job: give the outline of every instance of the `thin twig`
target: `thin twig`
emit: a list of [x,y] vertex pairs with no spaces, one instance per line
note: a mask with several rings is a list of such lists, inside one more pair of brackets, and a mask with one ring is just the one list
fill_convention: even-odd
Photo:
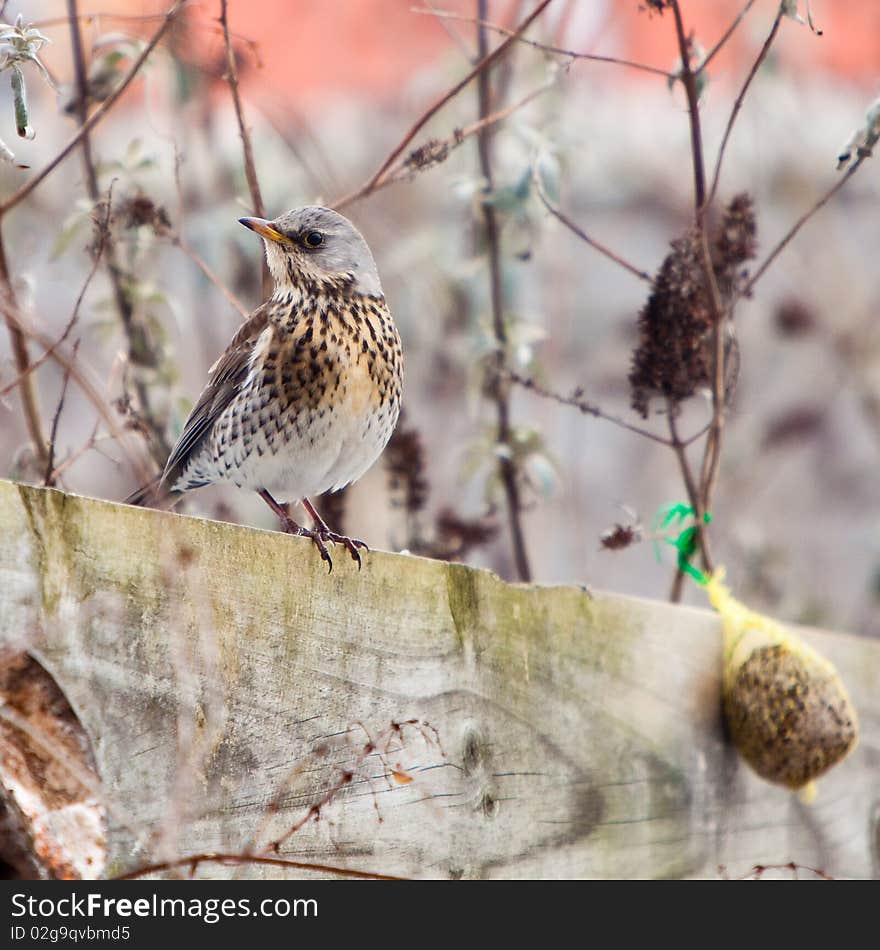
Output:
[[458,47],[468,61],[474,62],[474,58],[464,38],[454,26],[446,21],[449,19],[445,11],[440,10],[434,6],[431,0],[426,0],[429,10],[411,7],[409,12],[416,13],[429,13],[433,14],[443,29]]
[[589,236],[557,207],[551,202],[544,189],[537,168],[534,168],[532,174],[538,196],[547,210],[568,229],[587,244],[643,281],[651,282],[651,275],[646,271],[640,269],[604,245]]
[[[694,190],[695,224],[700,248],[702,269],[712,324],[713,351],[712,402],[712,417],[704,451],[700,482],[696,491],[683,451],[676,450],[695,515],[695,536],[705,570],[711,572],[713,568],[704,516],[709,507],[720,458],[721,438],[725,408],[724,365],[724,311],[709,251],[705,225],[706,199],[705,169],[696,77],[690,63],[691,45],[686,35],[678,0],[669,0],[674,17],[681,62],[680,78],[686,94],[690,127]],[[671,435],[675,444],[678,440],[674,430],[674,414],[670,406],[669,418]]]
[[[673,74],[666,70],[637,62],[615,57],[581,53],[526,38],[518,35],[516,41],[548,53],[566,56],[574,60],[594,61],[627,67],[661,76],[667,79],[673,78]],[[486,29],[512,38],[516,32],[494,23],[451,11],[413,7],[410,12],[426,15],[432,15],[440,19],[452,19],[473,23]]]
[[179,233],[175,233],[170,236],[171,243],[182,251],[201,270],[203,274],[236,310],[244,319],[249,315],[249,311],[234,293],[224,284],[213,270],[195,249],[191,247]]
[[440,109],[459,94],[473,80],[509,51],[517,39],[545,9],[552,0],[542,0],[517,28],[511,36],[490,53],[480,59],[467,75],[441,96],[416,120],[401,140],[386,157],[376,172],[362,185],[354,191],[334,201],[332,207],[339,209],[365,197],[380,187],[392,167],[418,133]]
[[107,457],[106,453],[102,453],[98,447],[98,443],[105,440],[113,440],[112,436],[104,435],[100,440],[97,435],[100,424],[100,419],[96,421],[91,433],[85,442],[79,448],[72,452],[60,463],[55,468],[51,474],[51,478],[56,481],[60,478],[63,473],[88,451],[95,449]]
[[[232,98],[243,149],[244,167],[254,213],[260,217],[265,217],[266,213],[255,166],[251,138],[244,116],[243,106],[240,93],[235,53],[232,46],[228,24],[228,0],[221,0],[221,14],[219,20],[223,33],[227,66],[226,77]],[[272,280],[267,263],[264,258],[262,265],[263,296],[268,297],[272,291]]]
[[108,430],[121,446],[140,481],[147,481],[154,473],[141,456],[131,452],[126,443],[126,432],[119,424],[113,411],[94,384],[60,347],[55,348],[56,341],[51,339],[48,335],[34,328],[23,325],[16,315],[7,313],[8,320],[22,333],[23,338],[31,338],[44,348],[51,359],[65,370],[69,369],[71,379],[76,383],[89,401],[93,404]]
[[[147,23],[161,20],[165,14],[161,13],[147,14],[128,14],[120,12],[100,11],[98,12],[79,12],[78,19],[82,22],[97,24],[102,20],[120,21],[126,23]],[[251,54],[255,57],[258,66],[262,66],[259,54],[259,44],[253,39],[235,31],[230,31],[230,36],[235,40],[247,46]],[[46,28],[67,24],[70,20],[70,16],[59,16],[36,21],[32,25],[42,30]],[[214,34],[222,34],[222,29],[200,21],[197,25],[201,29]],[[185,0],[181,4],[181,8],[200,6],[200,0]]]
[[[511,450],[512,439],[509,388],[502,379],[508,337],[504,311],[499,226],[494,206],[485,199],[481,205],[488,257],[493,330],[496,346],[488,372],[492,375],[488,387],[496,406],[497,418],[497,444],[507,450],[499,455],[498,463],[499,473],[505,494],[515,563],[520,581],[530,581],[531,573],[522,523],[522,506],[517,466]],[[492,162],[492,129],[485,125],[478,133],[477,140],[480,169],[484,180],[487,199],[492,196],[494,185]],[[489,70],[484,69],[479,72],[477,79],[479,113],[481,120],[491,113],[491,83]],[[479,57],[484,63],[488,58],[488,34],[484,24],[487,0],[477,0],[479,15],[477,31]]]
[[[697,511],[702,524],[703,511],[710,511],[720,464],[721,441],[725,417],[727,393],[725,384],[726,368],[724,333],[727,316],[716,280],[705,227],[699,232],[699,247],[703,272],[705,276],[713,324],[712,332],[713,354],[712,401],[713,415],[703,460],[700,483],[702,510]],[[704,562],[706,570],[712,571],[708,549],[708,541],[704,537]]]
[[760,278],[806,223],[840,191],[861,166],[869,155],[861,153],[840,179],[806,212],[800,216],[768,255],[760,266],[741,291],[743,296],[749,295]]
[[[0,399],[17,386],[22,384],[29,375],[55,353],[56,349],[66,340],[78,319],[80,307],[85,293],[95,274],[104,249],[104,239],[107,221],[99,232],[99,241],[92,266],[75,303],[72,314],[61,335],[37,360],[33,362],[9,384],[0,391]],[[55,477],[54,465],[54,450],[58,421],[69,381],[70,373],[70,365],[65,370],[61,397],[53,421],[47,452],[44,484],[53,485]],[[78,340],[71,358],[71,365],[75,360]]]
[[[111,211],[112,185],[107,200],[104,220],[98,223],[98,243],[94,253],[93,262],[82,288],[75,302],[71,317],[60,338],[52,348],[52,352],[66,339],[78,319],[80,308],[86,292],[96,273],[109,239],[109,227]],[[75,364],[80,340],[76,340],[73,347],[69,365],[65,367],[61,394],[51,427],[44,483],[47,487],[54,485],[60,473],[55,467],[55,450],[58,425],[66,394],[72,368]],[[47,349],[38,362],[41,362],[51,354]],[[94,431],[90,440],[94,442]]]
[[244,319],[249,315],[249,311],[233,292],[222,282],[218,276],[197,251],[189,245],[184,237],[185,223],[185,203],[183,187],[181,176],[181,154],[175,141],[174,146],[174,178],[177,197],[177,210],[176,217],[178,222],[176,230],[165,229],[162,233],[173,245],[179,249],[193,261],[203,274],[238,312]]
[[[536,382],[533,378],[524,376],[510,369],[504,369],[503,374],[507,379],[540,396],[576,409],[583,414],[605,421],[662,445],[673,447],[674,441],[606,412],[596,405],[585,400],[576,392],[570,396],[565,396],[547,388]],[[711,423],[707,423],[686,440],[679,440],[678,444],[685,447],[696,441],[708,431]]]
[[[534,90],[515,103],[503,108],[464,127],[456,128],[450,136],[442,140],[432,139],[413,149],[399,159],[377,186],[373,189],[373,193],[399,182],[412,179],[417,173],[440,164],[446,160],[451,152],[461,146],[468,139],[477,134],[483,129],[498,124],[551,88],[552,83],[547,83]],[[337,201],[330,206],[338,209],[348,202],[344,198],[341,203]]]
[[38,359],[29,363],[24,371],[20,373],[9,383],[0,389],[0,399],[4,398],[45,362],[54,354],[56,350],[68,337],[76,321],[74,316],[69,320],[60,337],[44,350]]
[[674,16],[681,61],[681,69],[678,77],[681,81],[687,97],[691,138],[692,161],[694,180],[694,199],[698,216],[697,227],[701,225],[700,214],[705,202],[705,168],[696,79],[696,75],[691,65],[691,44],[685,32],[678,0],[670,0]]
[[[503,376],[512,382],[546,399],[551,399],[563,406],[569,406],[586,416],[591,416],[595,419],[601,419],[628,431],[662,445],[672,446],[672,442],[664,437],[611,414],[600,408],[594,403],[588,402],[576,391],[570,396],[565,396],[541,385],[530,376],[524,376],[510,369],[504,369]],[[698,439],[706,430],[706,426],[690,438],[688,442]]]
[[699,73],[704,71],[718,52],[725,46],[730,37],[740,24],[753,5],[756,0],[747,0],[745,5],[722,36],[711,50],[704,58],[695,71]]
[[[51,487],[55,484],[55,450],[59,420],[63,409],[70,376],[70,371],[66,370],[63,377],[62,388],[55,412],[52,421],[50,432],[48,450],[48,457],[43,482],[44,486]],[[76,360],[80,340],[78,338],[73,345],[71,357],[72,362]]]
[[0,304],[10,337],[15,366],[18,372],[18,382],[24,418],[37,462],[41,465],[45,465],[48,457],[46,438],[43,429],[39,398],[31,371],[27,342],[18,314],[18,307],[15,293],[10,277],[2,234],[2,217],[0,217]]
[[748,75],[735,100],[721,143],[715,165],[712,183],[706,202],[707,206],[711,205],[718,187],[723,160],[730,135],[748,90],[758,70],[766,57],[778,31],[783,13],[781,4],[770,31]]
[[[158,363],[159,355],[155,352],[142,328],[137,325],[131,294],[124,285],[132,278],[123,271],[110,230],[110,209],[112,205],[112,186],[107,198],[107,219],[101,227],[101,239],[115,307],[127,344],[129,359]],[[88,81],[77,4],[78,0],[67,0],[76,89],[76,104],[77,118],[81,127],[85,124],[88,112]],[[162,466],[170,453],[171,446],[165,434],[164,426],[153,409],[150,391],[140,373],[135,373],[135,381],[138,397],[138,412],[146,427],[150,451],[158,466]],[[93,205],[97,207],[101,199],[97,172],[91,146],[90,134],[85,131],[80,142],[83,158],[87,191]]]
[[386,874],[366,872],[337,866],[295,861],[278,857],[240,853],[205,852],[185,857],[144,865],[114,877],[110,880],[135,880],[149,875],[182,868],[190,868],[193,874],[200,864],[207,863],[230,865],[253,864],[339,875],[345,877],[376,880],[393,880],[400,881],[409,879]]
[[[20,321],[16,317],[17,307],[2,239],[0,234],[0,303],[11,339],[13,355],[18,372],[25,375],[20,385],[20,392],[25,420],[38,462],[45,466],[48,452],[33,375],[27,372],[30,362],[24,330]],[[0,225],[4,215],[28,196],[49,174],[56,169],[88,133],[104,118],[128,87],[169,27],[184,1],[177,0],[165,15],[160,26],[117,88],[90,116],[67,143],[46,166],[0,205]]]
[[[674,451],[677,459],[691,507],[697,524],[703,524],[703,507],[700,493],[697,487],[686,451],[687,443],[680,439],[677,428],[676,408],[671,399],[667,399],[667,418],[670,435],[670,444]],[[685,573],[677,566],[670,593],[670,601],[677,604],[681,598]],[[707,546],[707,538],[701,538],[702,551],[705,553]]]
[[86,121],[48,164],[8,198],[0,204],[0,218],[23,200],[50,174],[62,163],[80,142],[84,135],[88,134],[109,112],[137,75],[144,63],[160,41],[184,4],[184,0],[177,0],[164,16],[161,25],[135,61],[124,78],[109,97],[100,104]]
[[245,172],[254,212],[261,217],[265,217],[265,210],[254,162],[252,145],[248,128],[245,121],[239,86],[235,54],[232,46],[228,24],[228,0],[221,0],[221,14],[219,20],[223,33],[227,66],[226,76],[233,102],[244,154]]

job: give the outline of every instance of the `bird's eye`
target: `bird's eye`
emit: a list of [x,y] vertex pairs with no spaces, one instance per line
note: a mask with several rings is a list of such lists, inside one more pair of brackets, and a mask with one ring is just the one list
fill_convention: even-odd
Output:
[[316,248],[320,246],[324,243],[324,236],[321,232],[312,230],[305,235],[305,242],[308,247],[312,248]]

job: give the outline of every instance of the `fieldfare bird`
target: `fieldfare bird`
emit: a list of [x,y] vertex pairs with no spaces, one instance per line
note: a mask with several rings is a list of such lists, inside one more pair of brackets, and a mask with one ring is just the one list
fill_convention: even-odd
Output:
[[[332,571],[332,561],[324,542],[343,543],[359,566],[361,541],[331,532],[309,500],[310,496],[341,489],[364,474],[384,450],[399,417],[402,381],[402,352],[398,332],[385,300],[374,260],[365,239],[345,217],[327,208],[312,206],[292,210],[271,221],[249,216],[238,220],[262,238],[274,287],[271,297],[249,316],[210,371],[208,380],[160,477],[125,500],[131,504],[148,504],[210,484],[226,482],[257,492],[277,515],[284,531],[312,539]],[[301,501],[315,525],[309,530],[292,520],[283,503]]]

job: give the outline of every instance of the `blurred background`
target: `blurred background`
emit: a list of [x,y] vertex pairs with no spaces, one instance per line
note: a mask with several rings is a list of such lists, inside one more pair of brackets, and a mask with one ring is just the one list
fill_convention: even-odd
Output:
[[[60,485],[77,493],[121,501],[156,465],[161,452],[142,411],[172,443],[216,360],[243,317],[261,302],[261,244],[235,220],[253,210],[228,82],[219,2],[188,3],[139,76],[90,138],[101,195],[113,185],[111,235],[134,327],[123,332],[106,266],[100,265],[85,292],[76,323],[61,346],[92,385],[128,435],[119,441],[75,379],[69,382],[55,442]],[[880,171],[874,158],[802,231],[735,311],[742,367],[725,437],[714,507],[713,549],[738,595],[784,619],[880,636],[880,270]],[[534,193],[534,167],[559,207],[588,234],[652,275],[693,218],[689,118],[681,88],[657,73],[518,44],[493,72],[493,110],[531,99],[493,127],[494,205],[500,222],[509,365],[565,396],[579,387],[588,401],[637,424],[627,383],[638,315],[651,287],[561,227]],[[474,136],[468,136],[444,159],[343,208],[368,239],[405,343],[405,441],[387,458],[345,494],[344,513],[330,506],[347,531],[382,549],[431,550],[516,577],[496,466],[494,405],[482,394],[482,368],[493,345],[486,247],[478,214],[484,186]],[[477,50],[473,0],[229,0],[229,21],[258,177],[269,218],[301,203],[335,203],[368,180],[420,115],[472,68]],[[650,541],[657,510],[686,498],[675,457],[669,448],[514,385],[510,416],[522,453],[523,523],[533,579],[666,598],[674,571],[670,547]],[[759,261],[836,179],[837,158],[880,90],[880,7],[875,0],[812,0],[816,32],[786,17],[737,119],[723,168],[719,199],[747,190],[756,200]],[[55,340],[64,332],[92,267],[95,239],[87,176],[79,149],[3,219],[6,255],[21,312],[32,328]],[[56,89],[25,63],[33,140],[16,138],[10,83],[0,76],[0,135],[16,156],[0,166],[0,195],[4,200],[54,157],[76,130],[78,107],[67,3],[8,3],[2,19],[32,21],[51,41],[39,51]],[[638,0],[553,0],[527,36],[561,50],[619,58],[674,72],[678,57],[673,17],[643,9]],[[82,0],[78,6],[92,108],[114,87],[160,22],[163,5],[132,0]],[[778,2],[755,0],[710,68],[700,107],[710,170],[735,97],[771,28]],[[40,482],[15,388],[0,399],[0,475]],[[213,486],[195,493],[177,510],[273,529],[273,516],[257,497]],[[697,44],[710,50],[746,5],[745,0],[684,0],[681,9]],[[452,138],[479,118],[475,83],[443,107],[411,144]],[[64,384],[64,367],[50,358],[35,373],[47,432]],[[492,47],[534,8],[535,1],[489,0]],[[616,523],[641,524],[648,540],[616,552],[603,549],[599,537]],[[698,396],[688,406],[679,428],[693,433],[710,418],[710,401]],[[0,392],[17,376],[6,331],[0,334]]]

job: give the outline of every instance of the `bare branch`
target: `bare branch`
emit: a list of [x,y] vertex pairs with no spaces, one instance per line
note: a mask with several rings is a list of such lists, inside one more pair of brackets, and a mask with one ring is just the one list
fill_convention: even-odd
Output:
[[[499,226],[494,206],[485,199],[482,203],[482,214],[487,246],[493,330],[497,349],[491,358],[490,378],[487,389],[496,406],[498,445],[510,448],[512,437],[510,414],[509,387],[504,384],[501,372],[504,364],[507,341],[507,332],[504,310]],[[520,496],[519,473],[511,451],[500,454],[498,461],[499,475],[505,492],[515,563],[520,581],[530,581],[531,574],[522,522],[522,501]],[[491,130],[487,125],[478,132],[477,140],[480,168],[484,180],[487,198],[494,189]],[[491,94],[490,73],[484,68],[477,76],[480,119],[490,115]],[[487,60],[488,34],[483,24],[486,10],[486,0],[477,0],[479,13],[478,36],[478,52],[483,63]]]
[[221,0],[221,9],[220,22],[223,32],[227,65],[226,78],[231,92],[243,148],[245,172],[254,212],[261,217],[265,217],[265,209],[255,168],[252,145],[249,131],[245,122],[240,94],[235,54],[232,47],[228,25],[228,0]]
[[515,32],[497,24],[451,11],[439,10],[432,7],[428,9],[413,7],[410,11],[417,14],[432,15],[440,19],[451,19],[473,23],[488,30],[509,37],[515,37],[516,41],[548,53],[566,56],[573,60],[593,61],[623,66],[671,79],[674,75],[666,70],[641,63],[615,57],[583,53],[554,46],[520,36],[516,36]]
[[[70,376],[70,372],[68,368],[64,373],[61,392],[53,418],[50,431],[47,461],[43,484],[48,487],[52,487],[55,483],[56,478],[55,471],[55,450],[59,420],[64,404]],[[71,362],[75,361],[79,346],[79,339],[77,339],[72,347]]]
[[534,169],[532,175],[538,195],[546,209],[569,230],[590,246],[640,279],[649,282],[653,279],[648,272],[640,269],[604,245],[589,236],[550,201],[543,187],[538,170]]
[[[548,90],[553,83],[547,83],[534,90],[515,103],[454,131],[451,136],[444,139],[430,139],[398,159],[394,166],[373,190],[375,192],[402,181],[409,180],[418,173],[440,164],[446,160],[450,153],[462,145],[466,140],[484,129],[498,124]],[[337,202],[331,206],[338,209],[342,206]],[[343,199],[343,204],[348,203],[347,199]]]
[[185,857],[141,866],[125,873],[115,876],[110,880],[133,880],[164,872],[187,867],[193,874],[200,864],[209,863],[225,865],[240,865],[251,864],[334,874],[344,877],[375,880],[408,880],[397,876],[362,871],[329,865],[295,861],[279,857],[242,853],[206,852]]
[[696,72],[701,72],[705,70],[716,55],[726,44],[732,35],[754,4],[755,0],[747,0],[745,5],[722,36],[715,45],[704,58],[698,67],[696,67]]
[[332,207],[339,209],[365,197],[382,185],[391,168],[417,134],[437,112],[469,85],[469,83],[508,52],[516,40],[546,8],[552,0],[541,0],[537,7],[517,28],[512,35],[494,50],[483,57],[466,76],[440,97],[418,118],[401,140],[383,161],[378,170],[359,188],[333,202]]
[[779,255],[808,221],[838,193],[857,171],[869,155],[861,153],[844,174],[808,211],[801,215],[770,253],[741,291],[743,296],[749,295],[757,282]]
[[57,346],[57,342],[35,328],[25,326],[14,312],[7,311],[6,316],[9,323],[22,334],[23,339],[32,338],[47,351],[47,356],[64,369],[69,370],[71,379],[76,383],[89,401],[93,404],[108,430],[124,450],[134,471],[140,480],[146,481],[154,474],[154,470],[148,467],[142,456],[132,453],[127,446],[126,431],[119,423],[114,412],[94,384],[72,359]]
[[[686,35],[678,0],[669,0],[674,17],[681,62],[680,78],[686,94],[691,134],[691,143],[694,186],[695,225],[698,236],[702,267],[712,323],[713,348],[712,404],[713,414],[704,452],[699,488],[695,491],[683,449],[675,448],[695,514],[695,531],[697,544],[701,552],[704,569],[711,572],[712,562],[704,516],[709,507],[720,455],[721,436],[725,411],[724,320],[725,315],[709,251],[705,227],[706,195],[704,159],[696,77],[691,65],[691,44]],[[678,441],[674,428],[674,416],[670,407],[669,417],[673,446]]]
[[48,458],[46,439],[43,429],[39,400],[30,368],[30,361],[26,338],[17,314],[18,308],[15,294],[10,277],[2,235],[2,218],[0,218],[0,304],[10,337],[13,355],[18,375],[15,385],[19,385],[25,423],[38,463],[45,466]]
[[26,378],[42,365],[46,360],[53,356],[56,350],[66,339],[69,335],[76,321],[75,317],[76,311],[75,314],[68,322],[60,337],[45,350],[38,359],[32,362],[9,383],[0,390],[0,398],[3,398],[18,386],[23,384]]
[[[703,518],[701,496],[694,477],[686,451],[687,443],[680,439],[677,428],[676,407],[669,398],[667,404],[667,417],[670,434],[670,444],[675,453],[685,486],[691,508],[695,513],[696,524],[702,524]],[[670,593],[670,601],[675,603],[680,602],[685,574],[681,568],[677,566]],[[708,543],[707,538],[702,537],[700,542],[705,552]]]
[[[93,449],[100,451],[97,447],[99,443],[104,440],[110,440],[114,437],[106,435],[99,439],[98,432],[101,420],[97,420],[89,436],[86,440],[79,448],[72,452],[61,462],[55,467],[51,474],[51,479],[56,482],[66,470],[70,468],[73,464],[87,452]],[[108,457],[105,453],[101,453]]]
[[134,79],[149,56],[161,40],[184,4],[184,0],[177,0],[164,16],[161,25],[135,61],[122,81],[110,96],[102,102],[55,157],[39,172],[0,205],[0,218],[24,199],[50,174],[54,171],[89,132],[106,116]]
[[216,273],[207,263],[195,249],[191,247],[179,233],[174,233],[170,238],[172,244],[180,249],[201,270],[203,274],[238,312],[244,319],[249,315],[249,311],[233,292],[222,282]]
[[692,162],[694,178],[694,195],[697,212],[697,227],[701,226],[700,214],[705,202],[705,167],[696,81],[696,75],[691,65],[691,41],[686,36],[680,10],[678,0],[669,0],[673,11],[681,61],[681,70],[677,78],[681,80],[687,98],[691,136]]
[[[712,183],[706,202],[707,207],[712,203],[718,187],[723,159],[729,138],[747,92],[758,70],[766,57],[778,31],[783,13],[781,4],[770,31],[734,103],[721,143],[715,165]],[[700,68],[704,68],[708,58]]]
[[[228,24],[228,0],[221,0],[221,9],[220,22],[223,33],[227,66],[226,77],[230,89],[242,144],[244,160],[244,167],[254,213],[260,217],[265,217],[266,213],[254,162],[253,149],[249,130],[245,121],[240,93],[235,54],[232,46]],[[272,281],[267,262],[262,260],[262,275],[263,295],[267,297],[272,293]]]
[[[145,361],[157,365],[160,360],[143,329],[137,322],[131,296],[124,286],[127,277],[120,264],[110,232],[110,222],[112,202],[112,184],[107,199],[106,219],[101,226],[100,240],[105,259],[115,307],[128,347],[128,357],[136,356],[138,362]],[[77,117],[81,128],[86,124],[88,109],[88,81],[77,4],[77,0],[67,0],[77,95],[76,99]],[[156,416],[148,387],[138,374],[135,383],[138,392],[139,412],[145,423],[145,434],[149,434],[149,448],[158,466],[163,465],[171,450],[161,420]],[[87,131],[82,136],[81,143],[87,190],[92,203],[97,207],[101,199],[97,172],[91,147],[90,135]]]
[[[576,409],[583,414],[605,421],[662,445],[673,447],[674,441],[602,410],[599,406],[584,399],[580,391],[576,390],[572,395],[566,396],[551,390],[538,383],[531,377],[524,376],[510,369],[504,369],[503,374],[507,379],[540,396]],[[691,436],[679,442],[681,446],[686,447],[701,437],[709,430],[711,423],[707,423]]]

